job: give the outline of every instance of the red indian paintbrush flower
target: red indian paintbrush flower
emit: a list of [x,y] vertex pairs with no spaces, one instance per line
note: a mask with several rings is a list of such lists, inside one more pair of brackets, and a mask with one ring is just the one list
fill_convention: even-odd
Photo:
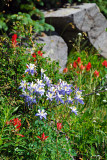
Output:
[[81,71],[85,69],[85,66],[81,65],[80,68]]
[[16,47],[17,42],[16,38],[17,40],[17,34],[15,34],[13,35],[11,40],[12,40],[13,47]]
[[96,77],[99,77],[99,72],[96,70],[94,73],[95,78]]
[[37,52],[39,56],[42,56],[44,54],[40,51]]
[[19,129],[21,125],[21,119],[20,121],[17,117],[16,120],[14,117],[13,121],[13,125],[16,126],[16,129]]
[[8,125],[12,125],[16,127],[15,128],[17,131],[20,130],[21,124],[21,120],[17,119],[19,118],[15,118],[5,123]]
[[68,68],[64,68],[63,73],[67,73],[68,72]]
[[105,59],[102,63],[102,65],[106,67],[107,69],[107,61]]
[[86,67],[86,71],[89,71],[91,67],[91,63],[89,62]]
[[36,61],[36,55],[34,52],[32,55],[33,58],[35,58],[34,61]]
[[49,136],[45,136],[44,131],[42,135],[40,136],[42,137],[37,136],[41,141],[45,141]]
[[62,123],[57,123],[57,130],[61,130],[62,128]]
[[77,68],[77,64],[74,60],[73,64],[73,68]]
[[79,56],[77,60],[78,64],[82,63],[81,62],[81,58]]

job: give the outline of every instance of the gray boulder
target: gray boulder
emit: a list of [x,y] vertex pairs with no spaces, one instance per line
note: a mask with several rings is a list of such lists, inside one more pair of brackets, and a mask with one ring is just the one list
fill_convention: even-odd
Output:
[[45,32],[44,36],[39,36],[37,40],[36,39],[36,43],[45,43],[44,48],[43,46],[43,51],[45,51],[44,57],[50,57],[52,61],[53,60],[59,61],[59,65],[61,66],[60,72],[61,70],[61,73],[66,66],[68,54],[68,49],[67,45],[61,37],[55,32],[50,32],[52,33],[46,32]]
[[[52,24],[55,28],[59,35],[63,37],[65,41],[68,45],[69,47],[69,41],[76,37],[77,33],[82,32],[86,32],[88,36],[88,38],[91,44],[98,50],[100,54],[106,58],[107,58],[107,33],[105,30],[107,27],[107,21],[105,17],[101,13],[99,9],[95,3],[83,3],[85,4],[74,6],[69,7],[71,8],[61,8],[57,10],[45,11],[43,11],[46,21],[46,23]],[[72,23],[75,27],[75,30],[72,26]]]

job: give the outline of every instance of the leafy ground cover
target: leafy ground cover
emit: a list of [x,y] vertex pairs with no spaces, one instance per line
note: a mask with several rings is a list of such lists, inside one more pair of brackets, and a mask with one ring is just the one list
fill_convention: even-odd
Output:
[[67,159],[71,160],[75,159],[92,160],[103,160],[107,159],[107,119],[107,71],[107,60],[91,51],[91,53],[85,49],[80,51],[73,50],[69,55],[67,67],[63,71],[63,73],[59,73],[59,66],[57,62],[53,61],[53,62],[48,58],[44,58],[44,53],[40,44],[38,44],[34,48],[31,27],[29,29],[27,43],[33,48],[33,52],[25,53],[26,48],[22,42],[22,38],[26,38],[26,34],[21,35],[25,30],[20,29],[15,26],[16,32],[14,29],[12,36],[8,37],[7,36],[1,37],[0,46],[0,58],[1,56],[0,65],[1,80],[0,95],[0,159],[22,160],[33,159],[42,160],[59,159],[63,160]]

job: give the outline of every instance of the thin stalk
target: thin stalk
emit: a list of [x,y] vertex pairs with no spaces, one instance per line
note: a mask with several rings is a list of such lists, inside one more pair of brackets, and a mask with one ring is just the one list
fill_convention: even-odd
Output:
[[58,149],[58,142],[57,144],[58,140],[58,130],[57,132],[57,136],[56,140],[57,152],[57,160],[59,160],[59,156]]

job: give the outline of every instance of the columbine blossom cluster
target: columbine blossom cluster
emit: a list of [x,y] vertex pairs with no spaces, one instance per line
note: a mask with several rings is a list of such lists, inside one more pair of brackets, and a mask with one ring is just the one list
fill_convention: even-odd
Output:
[[28,104],[28,106],[33,104],[34,103],[38,102],[37,101],[37,99],[40,95],[42,97],[44,95],[45,91],[44,87],[45,85],[42,80],[37,79],[35,84],[32,80],[32,82],[28,82],[28,84],[25,80],[20,83],[21,84],[19,88],[19,89],[22,88],[22,95],[21,96],[25,98],[25,102],[29,103]]
[[[58,105],[60,103],[65,104],[63,103],[74,104],[76,102],[81,102],[79,103],[84,104],[82,96],[82,91],[81,91],[78,89],[76,89],[71,85],[66,82],[61,80],[61,78],[58,83],[59,84],[52,84],[52,81],[45,74],[43,69],[41,69],[41,77],[40,81],[39,79],[35,80],[35,82],[28,82],[28,84],[25,80],[20,83],[20,87],[18,87],[22,89],[22,94],[21,96],[25,98],[25,102],[29,103],[27,104],[29,105],[33,105],[31,104],[39,102],[40,99],[44,97],[47,100],[51,102],[55,101]],[[72,98],[71,99],[71,94],[74,93],[74,97]]]

